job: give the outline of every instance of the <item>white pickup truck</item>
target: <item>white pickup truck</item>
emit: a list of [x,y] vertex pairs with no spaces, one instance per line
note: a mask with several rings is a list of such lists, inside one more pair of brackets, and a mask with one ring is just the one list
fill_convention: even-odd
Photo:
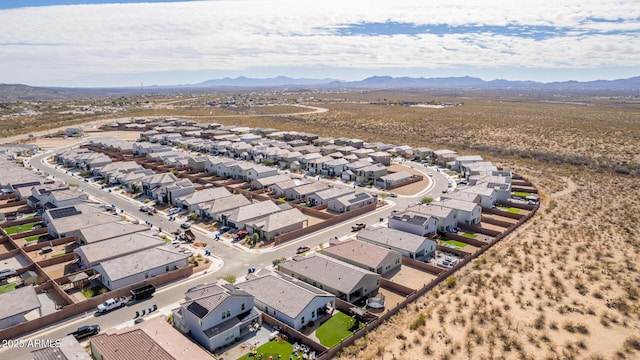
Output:
[[118,308],[123,307],[124,307],[129,300],[129,299],[124,297],[121,297],[117,298],[111,298],[107,300],[101,304],[97,306],[97,311],[100,313],[105,313]]

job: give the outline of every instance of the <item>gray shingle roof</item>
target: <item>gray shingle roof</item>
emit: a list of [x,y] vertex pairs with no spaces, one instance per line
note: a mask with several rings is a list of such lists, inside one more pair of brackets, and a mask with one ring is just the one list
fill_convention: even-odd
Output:
[[335,289],[343,293],[347,294],[351,293],[362,279],[366,276],[372,275],[378,277],[378,274],[371,272],[329,257],[318,254],[313,256],[299,257],[280,263],[279,266],[282,269],[287,269],[302,276]]
[[309,290],[308,286],[303,288],[297,280],[288,281],[273,274],[268,275],[248,280],[237,285],[239,288],[244,290],[269,307],[292,318],[296,318],[315,298],[320,296],[327,297],[327,303],[336,296],[323,291],[318,292]]
[[412,253],[417,252],[426,241],[433,241],[421,236],[395,229],[384,227],[382,228],[372,229],[368,228],[360,231],[356,237],[360,240],[366,240],[383,246],[387,245],[399,249],[405,250]]
[[23,314],[31,311],[40,308],[41,304],[33,287],[31,286],[26,286],[1,294],[0,295],[0,305],[0,320],[8,318],[19,314]]
[[357,240],[349,240],[337,244],[333,244],[327,248],[323,249],[323,254],[330,256],[335,255],[375,269],[379,267],[386,257],[393,253],[400,255],[400,253],[365,242]]
[[152,269],[164,266],[180,260],[186,259],[188,255],[178,253],[168,249],[160,248],[154,248],[120,257],[100,263],[97,267],[101,267],[108,276],[111,281],[117,280]]

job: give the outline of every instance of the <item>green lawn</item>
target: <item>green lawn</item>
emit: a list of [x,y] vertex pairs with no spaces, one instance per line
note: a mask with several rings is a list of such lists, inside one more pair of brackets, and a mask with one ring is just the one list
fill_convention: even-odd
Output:
[[37,222],[33,223],[26,224],[20,225],[18,225],[11,227],[5,229],[6,233],[10,235],[13,234],[17,234],[15,233],[30,231],[34,226],[38,225],[42,226],[42,222]]
[[27,242],[39,241],[40,237],[47,236],[45,235],[33,235],[35,236],[31,236],[23,239]]
[[462,242],[450,239],[441,239],[440,242],[445,244],[452,248],[460,249],[465,247],[467,244]]
[[520,209],[515,208],[511,207],[506,207],[498,206],[497,208],[503,211],[506,211],[511,213],[518,214],[520,213]]
[[11,283],[4,285],[0,286],[0,294],[6,293],[14,290],[15,289],[17,284],[15,283]]
[[[268,360],[270,355],[275,359],[277,359],[278,353],[282,359],[288,359],[293,353],[293,348],[292,344],[285,341],[281,339],[272,340],[256,349],[255,353],[256,355],[263,354],[263,359]],[[249,353],[239,358],[239,360],[258,359],[259,357]]]
[[466,232],[462,232],[462,236],[463,236],[475,239],[476,237],[477,239],[478,235],[473,233]]
[[[321,344],[329,348],[331,348],[340,343],[341,340],[352,335],[353,331],[358,329],[356,327],[356,320],[343,312],[339,312],[321,325],[316,331],[316,336],[320,341]],[[357,324],[361,326],[363,324]]]
[[57,253],[59,254],[55,254],[51,256],[51,258],[55,258],[64,256],[65,255],[67,254],[65,253]]
[[527,198],[526,197],[531,195],[531,193],[518,191],[513,192],[513,195],[518,196],[523,198]]

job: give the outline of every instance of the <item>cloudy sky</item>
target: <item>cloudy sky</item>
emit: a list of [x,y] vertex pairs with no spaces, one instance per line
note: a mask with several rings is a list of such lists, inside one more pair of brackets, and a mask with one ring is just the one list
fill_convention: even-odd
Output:
[[279,76],[357,80],[374,75],[429,77],[470,75],[488,80],[497,79],[551,81],[625,78],[640,75],[640,5],[637,0],[495,0],[489,3],[476,0],[433,1],[429,0],[321,0],[217,0],[211,1],[121,0],[4,0],[0,2],[0,83],[57,86],[129,86],[197,83],[208,79],[241,76],[265,78]]

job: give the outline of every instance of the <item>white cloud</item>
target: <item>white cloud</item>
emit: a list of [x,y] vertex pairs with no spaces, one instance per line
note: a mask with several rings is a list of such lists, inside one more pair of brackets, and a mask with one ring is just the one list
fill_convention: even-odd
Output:
[[[640,49],[640,8],[635,1],[618,1],[614,4],[595,0],[573,1],[561,5],[557,0],[534,1],[525,3],[502,0],[492,2],[490,6],[478,1],[343,1],[240,0],[172,3],[88,5],[29,8],[0,11],[0,82],[50,83],[93,75],[209,69],[234,71],[263,67],[327,67],[363,69],[399,68],[488,67],[536,67],[541,68],[640,67],[640,53],[631,49]],[[421,25],[478,26],[500,26],[513,25],[548,26],[568,29],[569,33],[543,40],[486,33],[373,36],[339,36],[337,29],[348,24],[386,21]],[[615,30],[615,34],[588,34]],[[617,22],[600,22],[591,19],[603,19]]]

